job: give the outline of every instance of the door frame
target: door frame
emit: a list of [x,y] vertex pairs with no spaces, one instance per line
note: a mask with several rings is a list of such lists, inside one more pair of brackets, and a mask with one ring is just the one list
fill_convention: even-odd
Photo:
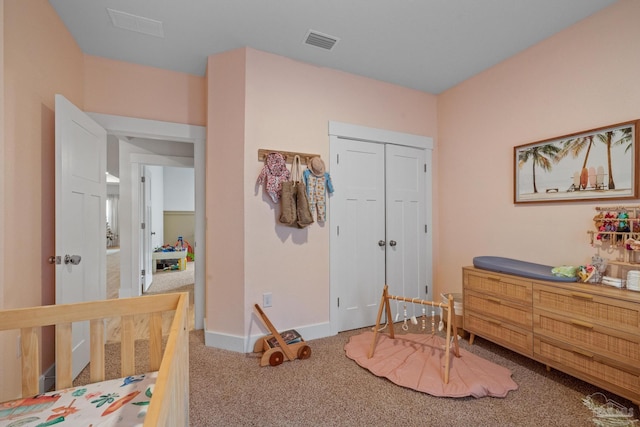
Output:
[[[194,252],[197,260],[206,260],[205,231],[205,209],[206,205],[205,178],[205,161],[206,127],[177,123],[127,117],[96,113],[86,113],[106,129],[108,134],[124,139],[133,137],[193,143],[194,147],[195,203],[195,240]],[[129,237],[125,234],[121,240],[121,278],[120,297],[127,297],[140,295],[139,280],[133,280],[133,271],[139,272],[141,268],[134,269],[134,264],[139,264],[137,252],[133,252],[132,233]],[[195,270],[194,300],[195,322],[195,329],[203,329],[205,312],[205,264],[201,261]],[[121,197],[128,192],[121,188]],[[121,168],[125,167],[130,168],[131,164],[124,165],[120,164]],[[129,210],[138,209],[131,204]],[[137,273],[135,279],[140,279]],[[138,236],[137,230],[135,236]]]
[[[142,190],[141,179],[144,175],[144,166],[178,167],[193,168],[195,173],[195,159],[190,157],[170,156],[152,154],[132,153],[129,158],[131,170],[130,190],[131,198],[131,225],[145,223],[147,227],[151,226],[143,216],[143,208],[145,204],[143,198],[144,193]],[[132,270],[131,283],[135,287],[135,279],[140,277],[136,272],[147,268],[143,262],[142,258],[144,242],[142,237],[137,238],[139,239],[131,241],[132,254],[139,257],[140,261],[132,263]],[[141,229],[137,227],[131,229],[137,231],[139,236],[142,236]],[[152,275],[150,271],[145,275]],[[133,295],[137,296],[141,295],[142,290],[139,295]]]
[[[433,244],[432,221],[432,162],[433,138],[424,136],[393,131],[334,121],[329,121],[328,131],[330,142],[330,160],[333,165],[335,161],[336,144],[340,144],[340,140],[356,140],[374,143],[400,145],[424,149],[426,154],[427,170],[425,177],[425,219],[427,227],[426,240],[426,278],[429,285],[429,292],[433,292],[433,275],[432,248]],[[337,288],[338,282],[336,264],[337,260],[333,259],[334,248],[337,243],[335,237],[337,233],[336,224],[337,220],[333,217],[334,209],[329,209],[330,239],[330,280],[329,299],[330,331],[333,336],[339,332],[339,311],[337,305],[337,296],[340,292]]]

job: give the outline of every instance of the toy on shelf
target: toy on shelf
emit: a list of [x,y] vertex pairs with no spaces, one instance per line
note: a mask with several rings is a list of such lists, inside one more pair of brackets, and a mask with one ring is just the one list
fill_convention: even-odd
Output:
[[308,359],[311,355],[311,349],[297,331],[290,330],[279,333],[275,328],[258,304],[253,305],[261,318],[263,322],[272,334],[257,340],[254,346],[254,353],[263,352],[260,362],[260,366],[276,366],[282,364],[285,359],[291,361],[297,359]]
[[620,259],[614,261],[629,264],[639,264],[635,257],[640,251],[640,206],[613,206],[609,207],[596,207],[597,215],[593,217],[595,230],[589,230],[588,233],[591,237],[591,245],[595,247],[599,247],[611,250],[616,250],[620,251]]

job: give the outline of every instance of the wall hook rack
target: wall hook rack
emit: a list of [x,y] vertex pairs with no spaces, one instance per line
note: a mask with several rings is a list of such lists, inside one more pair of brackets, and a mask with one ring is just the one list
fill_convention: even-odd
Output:
[[301,162],[308,163],[311,158],[316,157],[320,157],[320,155],[316,154],[286,151],[279,150],[265,149],[258,149],[258,160],[263,161],[269,153],[276,152],[282,154],[285,158],[286,163],[291,163],[296,155],[300,156]]

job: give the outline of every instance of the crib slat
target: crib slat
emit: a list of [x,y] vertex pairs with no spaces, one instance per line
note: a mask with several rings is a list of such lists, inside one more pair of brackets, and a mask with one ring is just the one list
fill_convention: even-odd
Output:
[[72,373],[72,323],[59,323],[56,327],[56,388],[58,390],[71,387],[73,378]]
[[135,345],[134,322],[134,315],[126,315],[121,317],[121,374],[123,377],[135,375]]
[[36,328],[21,328],[21,335],[22,373],[22,396],[32,396],[39,393],[40,358],[37,330]]
[[155,371],[159,370],[163,354],[162,349],[162,313],[151,313],[149,321],[149,360],[150,364],[149,371]]
[[165,356],[159,370],[153,397],[150,403],[144,423],[144,427],[170,426],[175,427],[185,427],[190,425],[189,420],[189,330],[187,322],[188,315],[188,293],[182,293],[176,307],[176,311],[170,329],[170,333],[165,350]]
[[90,321],[90,382],[99,382],[105,380],[105,330],[104,321],[101,319],[95,319]]

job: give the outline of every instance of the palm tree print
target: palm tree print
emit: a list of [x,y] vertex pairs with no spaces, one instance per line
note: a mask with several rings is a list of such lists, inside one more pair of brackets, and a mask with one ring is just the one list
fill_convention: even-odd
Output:
[[[632,128],[627,126],[626,128],[620,129],[609,130],[603,133],[596,135],[599,140],[606,145],[607,154],[608,180],[608,189],[615,189],[615,185],[613,173],[611,154],[611,147],[615,145],[623,145],[629,143],[625,149],[625,154],[633,147]],[[621,134],[619,139],[614,141],[614,137],[619,130]]]
[[577,158],[585,148],[586,152],[581,170],[587,167],[588,160],[591,149],[594,144],[593,139],[594,135],[588,135],[575,138],[570,138],[561,142],[562,148],[555,157],[554,162],[557,163],[570,154],[573,158]]
[[538,193],[536,181],[536,166],[540,167],[543,171],[548,171],[552,169],[552,164],[560,150],[560,148],[553,144],[547,144],[545,145],[536,146],[519,152],[519,168],[522,168],[527,161],[532,160],[533,193]]

